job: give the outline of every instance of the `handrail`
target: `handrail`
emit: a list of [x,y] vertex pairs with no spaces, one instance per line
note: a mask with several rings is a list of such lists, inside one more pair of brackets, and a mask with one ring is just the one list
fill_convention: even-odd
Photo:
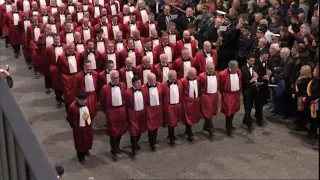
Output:
[[28,122],[25,118],[20,108],[14,98],[7,84],[0,75],[0,108],[15,138],[15,140],[19,146],[21,151],[23,154],[26,162],[33,175],[36,180],[57,180],[57,175],[53,167],[50,163],[45,152],[40,144],[37,139]]

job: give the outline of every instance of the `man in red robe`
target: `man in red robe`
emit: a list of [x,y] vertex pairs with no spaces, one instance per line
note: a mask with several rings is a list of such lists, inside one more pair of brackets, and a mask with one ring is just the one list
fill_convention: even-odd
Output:
[[137,75],[139,75],[141,78],[142,76],[143,84],[146,84],[148,82],[148,78],[147,77],[149,73],[153,73],[154,71],[153,65],[151,64],[150,63],[150,57],[146,56],[144,56],[142,60],[142,64],[136,67],[135,68]]
[[141,149],[141,148],[138,143],[140,139],[141,133],[145,132],[147,128],[146,125],[146,114],[144,104],[145,104],[141,90],[141,86],[142,82],[140,77],[135,75],[132,79],[132,87],[127,89],[126,92],[126,97],[128,116],[128,129],[131,137],[130,137],[132,148],[132,155],[134,156],[136,153],[136,151]]
[[143,45],[142,43],[143,48],[143,52],[144,56],[149,56],[150,58],[150,63],[154,65],[158,63],[160,63],[155,61],[157,59],[156,57],[156,53],[153,52],[152,46],[152,42],[150,38],[145,38],[143,41]]
[[174,129],[177,126],[178,122],[182,120],[182,112],[183,86],[181,81],[177,79],[177,74],[175,70],[170,70],[168,74],[169,79],[168,80],[163,82],[162,84],[163,90],[163,94],[164,100],[163,98],[164,114],[164,121],[167,123],[168,127],[168,136],[170,140],[170,145],[173,146],[175,145],[175,141],[176,139]]
[[136,15],[134,13],[130,13],[130,21],[124,24],[123,27],[125,38],[129,38],[133,36],[133,31],[135,30],[139,30],[137,31],[143,32],[143,27],[142,22],[136,20]]
[[80,33],[81,35],[81,39],[85,41],[90,40],[88,39],[92,39],[94,38],[94,34],[93,27],[89,25],[89,18],[83,18],[83,23],[82,25],[78,27],[76,31]]
[[85,51],[81,53],[81,65],[84,60],[90,60],[91,62],[91,69],[99,72],[103,70],[104,68],[104,62],[105,60],[101,58],[100,54],[99,52],[95,50],[94,45],[94,41],[90,39],[86,41],[86,49]]
[[131,81],[133,77],[137,74],[136,71],[133,66],[133,62],[132,62],[131,58],[127,58],[125,62],[125,67],[121,68],[119,71],[120,77],[120,81],[125,83],[127,86],[127,88],[131,88],[132,86],[132,81]]
[[176,48],[175,44],[171,43],[169,43],[169,35],[166,33],[162,33],[162,43],[154,47],[153,50],[154,53],[156,58],[154,61],[155,62],[159,62],[159,57],[160,55],[166,53],[168,57],[168,61],[169,63],[173,62],[176,58]]
[[180,79],[186,76],[187,76],[188,73],[190,68],[192,67],[196,67],[196,63],[193,57],[191,57],[189,50],[190,49],[184,48],[183,48],[181,56],[173,62],[173,69],[177,71],[178,78]]
[[183,48],[188,48],[189,52],[190,52],[190,56],[194,57],[195,53],[196,53],[197,49],[196,41],[191,39],[190,34],[190,32],[186,30],[183,32],[183,36],[182,40],[177,41],[176,46],[177,55],[181,55],[181,52]]
[[161,82],[166,82],[168,79],[168,74],[171,69],[173,69],[171,63],[168,63],[168,56],[165,54],[161,54],[160,57],[160,63],[156,64],[154,67],[154,73],[156,74],[157,80],[157,81],[163,83]]
[[55,99],[57,103],[57,107],[59,108],[64,101],[62,97],[63,93],[62,92],[62,87],[60,77],[60,75],[57,69],[57,62],[59,55],[63,54],[65,50],[66,47],[65,44],[62,44],[60,35],[56,34],[54,34],[53,37],[53,45],[50,46],[46,48],[46,53],[49,63],[49,77],[50,75],[52,89],[54,90],[55,94]]
[[117,70],[121,68],[122,67],[124,62],[121,62],[120,59],[119,52],[118,52],[114,50],[115,48],[114,42],[110,41],[107,44],[107,48],[106,52],[101,54],[104,57],[102,57],[105,61],[106,63],[109,59],[110,60],[114,62],[114,69],[118,69]]
[[114,66],[114,65],[113,61],[110,60],[106,62],[105,69],[99,73],[98,84],[99,90],[100,92],[100,90],[104,85],[109,84],[111,80],[110,73],[111,71],[115,69]]
[[5,22],[5,17],[7,12],[11,12],[12,11],[12,7],[11,7],[13,3],[13,1],[9,0],[5,0],[5,2],[4,3],[0,5],[0,26],[3,37],[4,35],[5,41],[5,47],[7,48],[9,45],[8,37],[9,35],[9,30],[7,24]]
[[118,160],[117,159],[117,153],[121,153],[120,146],[120,141],[122,136],[126,133],[127,129],[126,104],[125,97],[126,85],[119,81],[119,75],[118,71],[114,70],[110,72],[111,81],[110,83],[103,86],[100,93],[100,101],[101,109],[106,116],[107,126],[107,134],[110,138],[111,153],[114,161]]
[[31,61],[31,50],[27,43],[27,39],[26,35],[27,33],[27,29],[30,25],[31,24],[28,12],[23,12],[23,17],[19,23],[20,35],[21,33],[22,47],[23,53],[28,69],[30,69],[32,68]]
[[87,104],[89,111],[90,109],[91,114],[95,116],[97,113],[96,104],[97,106],[97,98],[96,94],[98,77],[98,73],[95,71],[91,69],[91,61],[89,60],[85,60],[83,63],[83,70],[76,74],[76,78],[75,82],[76,86],[76,92],[79,93],[86,93],[87,97]]
[[85,94],[78,94],[77,97],[76,101],[73,102],[68,109],[67,114],[67,120],[73,130],[73,136],[76,152],[77,150],[77,156],[80,163],[83,164],[85,163],[85,157],[90,155],[90,151],[92,147],[93,140],[93,136],[92,121],[93,120],[95,116],[90,110],[87,106],[87,95]]
[[213,129],[213,125],[212,120],[213,116],[217,114],[218,108],[218,93],[219,77],[218,72],[215,72],[215,66],[213,62],[208,62],[206,66],[206,72],[204,72],[199,75],[199,84],[200,90],[199,88],[200,96],[201,112],[203,116],[205,121],[204,123],[203,130],[208,132],[210,136],[211,137],[212,137],[214,132]]
[[80,71],[80,54],[75,51],[75,45],[72,43],[66,47],[66,52],[58,56],[57,63],[57,68],[60,75],[61,82],[63,95],[64,96],[66,111],[67,111],[71,103],[75,100],[76,90],[75,85],[75,81],[76,73]]
[[157,136],[157,132],[159,127],[161,127],[162,123],[162,116],[163,106],[162,102],[163,96],[163,92],[161,83],[157,82],[156,83],[156,78],[155,74],[151,73],[150,72],[147,76],[148,80],[148,83],[143,85],[142,89],[143,97],[145,102],[146,114],[146,120],[148,132],[149,145],[150,145],[152,151],[155,151],[155,147]]
[[149,19],[148,21],[143,23],[144,29],[144,37],[151,37],[151,33],[152,29],[154,29],[158,31],[159,30],[158,26],[158,22],[156,21],[155,20],[154,14],[150,13],[149,15]]
[[183,99],[184,99],[183,103],[184,113],[183,111],[184,116],[183,121],[186,126],[186,133],[188,137],[188,141],[193,142],[194,138],[193,139],[192,125],[198,123],[200,119],[200,108],[199,87],[199,81],[196,75],[197,73],[195,68],[191,67],[189,70],[188,75],[181,80],[182,81],[183,89]]
[[216,50],[213,50],[212,47],[211,43],[209,41],[205,41],[203,44],[203,50],[198,51],[195,56],[195,61],[197,62],[198,66],[199,73],[205,72],[206,70],[206,66],[207,62],[213,62],[216,68],[217,64],[217,54]]
[[[95,47],[97,51],[101,54],[105,52],[106,50],[106,44],[108,41],[108,39],[104,37],[104,31],[101,27],[97,26],[99,27],[96,27],[94,31],[95,31]],[[96,26],[99,25],[98,23]]]
[[124,62],[127,57],[130,57],[132,59],[134,68],[135,66],[141,65],[142,56],[143,56],[141,52],[136,48],[134,47],[134,43],[133,39],[129,38],[128,40],[127,38],[127,47],[122,50],[119,55],[120,59],[120,62]]
[[108,32],[109,38],[110,40],[114,40],[114,39],[116,32],[120,31],[123,32],[123,24],[119,23],[118,18],[118,16],[117,15],[113,15],[111,21],[111,23],[108,23]]
[[227,68],[224,70],[220,72],[219,87],[221,95],[221,111],[226,117],[226,123],[227,133],[230,137],[234,128],[232,125],[233,117],[234,119],[234,114],[239,111],[240,107],[240,97],[241,81],[242,75],[240,69],[239,70],[237,61],[233,60],[228,63],[229,68]]
[[22,42],[22,38],[19,31],[19,27],[18,24],[21,18],[22,14],[22,12],[20,11],[18,11],[17,6],[16,4],[12,4],[11,7],[12,7],[12,11],[5,14],[5,23],[8,28],[8,38],[9,44],[13,47],[15,58],[18,58],[20,51],[20,46]]

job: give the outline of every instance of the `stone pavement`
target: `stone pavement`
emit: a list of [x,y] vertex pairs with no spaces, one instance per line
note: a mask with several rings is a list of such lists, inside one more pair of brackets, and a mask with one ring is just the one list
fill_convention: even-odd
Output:
[[[319,152],[312,149],[312,143],[304,138],[302,134],[294,132],[291,121],[268,120],[263,128],[256,127],[251,135],[246,130],[240,127],[243,115],[243,109],[236,115],[234,123],[237,128],[232,139],[226,136],[224,130],[224,117],[219,113],[214,119],[216,134],[213,140],[208,140],[206,133],[201,132],[202,121],[193,129],[196,133],[195,141],[192,145],[183,136],[184,128],[181,124],[176,130],[178,137],[177,145],[173,148],[168,145],[166,128],[159,129],[157,152],[150,152],[146,134],[142,135],[141,142],[142,150],[138,152],[137,157],[133,160],[125,153],[121,154],[119,162],[113,162],[110,157],[110,148],[108,138],[103,130],[98,128],[106,122],[100,111],[94,121],[95,138],[91,155],[84,166],[77,162],[72,139],[72,132],[65,118],[64,106],[59,109],[56,107],[53,92],[49,95],[45,94],[43,77],[35,80],[32,70],[28,70],[22,57],[15,59],[11,48],[5,49],[3,40],[0,40],[0,67],[4,67],[6,63],[10,65],[10,71],[14,80],[13,94],[26,117],[30,122],[33,129],[53,165],[62,165],[66,171],[64,179],[69,180],[86,180],[93,176],[95,180],[131,179],[254,179],[319,179]],[[122,138],[121,147],[130,153],[130,142],[128,134]]]

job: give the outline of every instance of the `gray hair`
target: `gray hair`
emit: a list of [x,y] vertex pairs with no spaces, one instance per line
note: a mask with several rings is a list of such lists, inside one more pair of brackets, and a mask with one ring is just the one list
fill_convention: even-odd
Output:
[[110,77],[113,77],[120,74],[119,73],[117,70],[111,70],[110,73]]
[[280,51],[280,48],[278,43],[274,43],[270,45],[270,48],[276,51]]
[[214,63],[210,61],[211,62],[207,62],[206,64],[206,68],[210,67],[211,66],[215,66],[215,64]]
[[237,67],[238,66],[238,62],[235,60],[231,60],[230,62],[229,60],[228,66],[229,68],[233,67]]
[[289,57],[290,55],[290,49],[286,47],[285,47],[281,49],[281,52],[285,54],[286,57]]
[[173,75],[178,73],[174,70],[169,70],[168,74],[168,78],[169,77]]

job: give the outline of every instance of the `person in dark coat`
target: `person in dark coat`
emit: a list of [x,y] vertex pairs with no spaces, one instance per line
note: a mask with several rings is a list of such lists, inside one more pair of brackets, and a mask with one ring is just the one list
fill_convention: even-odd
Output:
[[167,30],[167,26],[168,26],[171,20],[170,15],[171,17],[170,13],[170,9],[171,10],[169,5],[165,5],[162,13],[161,13],[157,16],[157,20],[159,28],[161,31],[165,31]]
[[[273,43],[275,44],[271,44],[269,49],[270,57],[270,61],[273,67],[279,67],[281,62],[280,53],[280,49],[279,44]],[[272,71],[274,70],[272,69],[271,69]]]
[[249,54],[251,49],[252,49],[253,45],[254,45],[255,39],[251,32],[252,29],[251,26],[247,25],[243,25],[243,27],[241,30],[241,34],[239,40],[239,45],[238,49],[239,49],[238,53],[236,57],[238,62],[241,68],[244,64],[245,64],[247,55]]
[[195,19],[195,17],[193,15],[193,9],[191,7],[187,7],[189,8],[186,8],[185,14],[184,14],[180,16],[176,19],[174,20],[175,24],[176,22],[177,28],[180,34],[182,34],[184,30],[187,30],[188,26],[189,23],[193,23]]

